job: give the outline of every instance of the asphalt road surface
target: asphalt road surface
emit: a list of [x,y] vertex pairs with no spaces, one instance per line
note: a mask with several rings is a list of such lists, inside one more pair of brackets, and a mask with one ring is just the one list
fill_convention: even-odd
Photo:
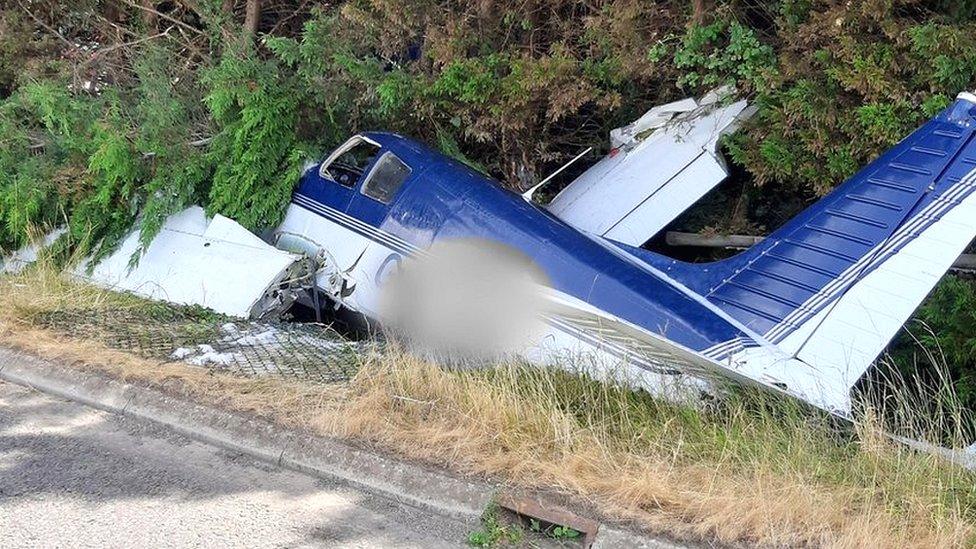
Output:
[[461,547],[468,533],[462,525],[383,498],[279,468],[188,439],[166,429],[129,418],[123,418],[0,381],[0,548],[40,547],[425,547]]

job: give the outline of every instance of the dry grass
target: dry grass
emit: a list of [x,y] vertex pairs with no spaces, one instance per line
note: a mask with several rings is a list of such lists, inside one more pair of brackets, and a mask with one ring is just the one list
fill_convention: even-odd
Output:
[[507,365],[488,371],[449,372],[397,352],[366,357],[362,371],[349,386],[329,389],[279,381],[236,378],[178,364],[158,364],[87,341],[63,341],[25,321],[38,313],[69,307],[138,307],[140,301],[68,282],[53,272],[39,269],[31,274],[0,280],[0,343],[133,380],[149,383],[236,410],[255,412],[290,426],[375,444],[406,456],[524,486],[553,488],[584,497],[607,516],[632,520],[650,529],[689,538],[774,545],[840,547],[964,547],[976,542],[976,476],[930,455],[917,453],[890,441],[872,421],[852,431],[838,429],[827,420],[786,403],[746,394],[704,410],[670,406],[633,392],[556,372]]
[[870,425],[857,434],[837,433],[828,423],[785,403],[772,403],[748,395],[708,412],[674,407],[623,390],[557,373],[504,367],[489,374],[446,372],[403,356],[384,357],[357,381],[355,397],[346,405],[345,435],[377,441],[396,441],[397,449],[415,458],[431,458],[466,470],[497,475],[522,485],[557,488],[586,496],[608,514],[632,518],[654,529],[691,537],[781,545],[812,545],[838,547],[895,546],[944,547],[968,545],[973,535],[974,476],[931,456],[918,454],[891,442]]

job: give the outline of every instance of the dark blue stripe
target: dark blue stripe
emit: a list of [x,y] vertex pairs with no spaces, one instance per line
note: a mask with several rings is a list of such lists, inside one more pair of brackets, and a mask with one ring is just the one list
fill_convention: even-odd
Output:
[[372,241],[390,248],[404,256],[410,256],[415,254],[415,250],[406,243],[377,229],[369,231],[336,214],[329,208],[309,198],[296,194],[292,203],[315,214],[325,218]]

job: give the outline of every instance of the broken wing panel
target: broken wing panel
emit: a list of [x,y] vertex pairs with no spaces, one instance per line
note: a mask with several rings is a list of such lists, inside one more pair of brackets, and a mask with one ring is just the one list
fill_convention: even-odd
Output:
[[639,246],[659,232],[678,216],[703,197],[728,175],[722,162],[706,151],[679,172],[656,192],[641,203],[619,221],[602,234],[613,241]]
[[196,304],[230,316],[243,317],[261,316],[263,307],[269,305],[267,294],[275,289],[290,273],[301,257],[277,249],[265,243],[237,223],[218,215],[209,222],[202,208],[192,207],[170,217],[134,268],[129,267],[130,259],[139,246],[139,231],[132,231],[115,252],[97,264],[88,275],[86,265],[81,265],[74,274],[98,285],[112,289],[129,291],[145,297],[180,304]]
[[727,172],[717,153],[718,141],[721,136],[732,131],[750,114],[745,100],[726,106],[720,106],[712,100],[702,106],[690,99],[652,109],[634,124],[613,131],[614,151],[588,170],[562,191],[548,206],[550,212],[578,229],[639,247],[727,177]]

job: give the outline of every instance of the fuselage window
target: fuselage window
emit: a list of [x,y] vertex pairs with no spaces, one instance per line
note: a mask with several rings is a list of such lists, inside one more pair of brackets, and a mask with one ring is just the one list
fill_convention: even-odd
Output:
[[328,179],[347,187],[354,187],[361,177],[365,170],[369,166],[380,149],[379,147],[358,137],[349,141],[340,149],[339,154],[332,159],[325,162],[320,169],[321,177]]
[[411,168],[391,152],[386,152],[377,161],[363,185],[361,191],[365,195],[385,204],[389,204],[400,187],[411,173]]

